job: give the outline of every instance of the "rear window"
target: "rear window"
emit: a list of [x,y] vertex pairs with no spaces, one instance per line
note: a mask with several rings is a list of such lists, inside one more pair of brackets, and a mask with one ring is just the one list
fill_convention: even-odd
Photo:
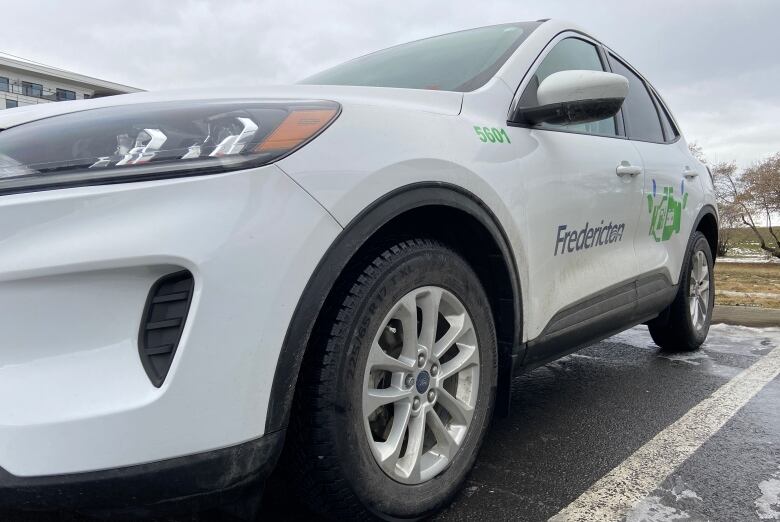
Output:
[[472,91],[482,86],[493,76],[540,22],[524,22],[485,27],[457,32],[404,44],[370,54],[347,62],[307,78],[300,82],[305,84],[366,86],[455,91],[460,92]]

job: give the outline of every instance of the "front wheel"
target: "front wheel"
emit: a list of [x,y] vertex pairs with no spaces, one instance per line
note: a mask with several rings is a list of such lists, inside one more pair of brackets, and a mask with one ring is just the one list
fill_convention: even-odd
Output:
[[446,506],[461,486],[474,461],[491,416],[496,384],[496,336],[489,302],[475,273],[458,253],[432,240],[419,239],[401,242],[380,254],[350,281],[325,344],[306,361],[306,371],[298,391],[291,434],[296,450],[295,465],[303,498],[309,501],[312,509],[339,519],[416,519]]
[[704,235],[697,231],[691,238],[679,284],[677,296],[670,306],[657,318],[648,323],[649,332],[655,343],[663,349],[689,351],[698,349],[706,338],[709,330],[714,302],[713,260],[710,246]]

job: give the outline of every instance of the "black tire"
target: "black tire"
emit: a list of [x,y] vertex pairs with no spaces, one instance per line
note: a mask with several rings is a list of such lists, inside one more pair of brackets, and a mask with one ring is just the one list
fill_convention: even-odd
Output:
[[[673,351],[692,351],[698,349],[706,339],[711,321],[715,292],[713,272],[713,259],[710,246],[706,238],[702,233],[697,231],[692,236],[689,242],[675,300],[657,318],[648,322],[648,328],[654,342],[663,349]],[[706,299],[708,304],[703,323],[698,329],[694,324],[690,310],[691,302],[691,292],[692,264],[698,252],[703,253],[708,269],[709,292]]]
[[[491,418],[496,388],[496,332],[487,296],[474,271],[458,253],[436,241],[424,238],[397,243],[357,270],[340,301],[329,335],[319,343],[307,357],[298,389],[288,439],[290,460],[284,465],[291,466],[300,497],[315,512],[338,520],[364,520],[375,517],[387,520],[418,519],[446,507],[462,485],[473,464]],[[395,481],[381,469],[373,457],[362,422],[363,376],[369,348],[386,315],[398,300],[412,290],[429,285],[439,286],[457,296],[471,316],[480,352],[479,387],[473,419],[462,444],[447,468],[425,483],[410,485]]]

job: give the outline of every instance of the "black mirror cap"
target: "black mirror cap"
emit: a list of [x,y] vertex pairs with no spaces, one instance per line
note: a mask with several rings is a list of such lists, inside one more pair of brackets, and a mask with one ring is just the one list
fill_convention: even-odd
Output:
[[570,101],[534,107],[518,108],[510,123],[525,125],[535,125],[541,123],[564,125],[594,122],[615,116],[623,104],[624,98],[603,98],[598,99]]

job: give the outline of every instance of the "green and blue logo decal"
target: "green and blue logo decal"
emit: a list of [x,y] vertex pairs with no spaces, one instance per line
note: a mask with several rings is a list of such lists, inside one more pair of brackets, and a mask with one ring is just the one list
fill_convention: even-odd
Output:
[[670,186],[664,187],[662,193],[657,193],[656,181],[652,180],[652,194],[647,195],[648,210],[650,214],[650,224],[649,235],[653,236],[656,242],[667,241],[675,234],[680,232],[680,228],[682,215],[682,210],[686,207],[688,195],[685,191],[684,180],[680,183],[680,199],[678,200],[674,194],[674,187]]

